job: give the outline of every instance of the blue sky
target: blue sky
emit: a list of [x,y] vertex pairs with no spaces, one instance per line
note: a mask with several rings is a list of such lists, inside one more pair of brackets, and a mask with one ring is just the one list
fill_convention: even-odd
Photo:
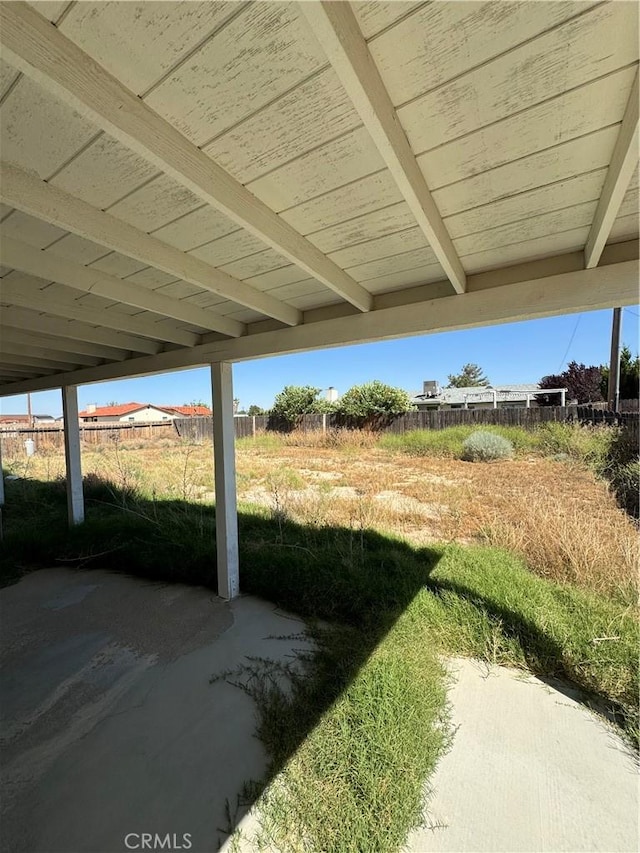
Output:
[[[544,375],[561,372],[569,361],[575,360],[589,365],[609,362],[612,311],[606,310],[456,332],[444,333],[245,362],[234,365],[234,393],[243,409],[252,404],[269,407],[275,395],[287,384],[310,385],[324,389],[334,385],[341,394],[353,385],[376,379],[409,390],[419,390],[424,379],[434,379],[445,385],[448,374],[458,372],[464,363],[473,362],[481,366],[493,384],[536,382]],[[79,405],[134,401],[181,405],[196,400],[211,401],[209,373],[206,368],[135,379],[81,386],[79,390]],[[638,352],[640,307],[624,309],[622,337],[634,354]],[[56,416],[61,413],[60,391],[32,394],[32,411]],[[26,396],[0,399],[0,413],[26,412]]]

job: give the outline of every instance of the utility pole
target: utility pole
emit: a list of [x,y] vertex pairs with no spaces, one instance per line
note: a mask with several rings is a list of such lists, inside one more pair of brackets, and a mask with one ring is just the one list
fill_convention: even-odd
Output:
[[610,361],[608,383],[608,403],[610,410],[617,412],[619,407],[620,357],[621,321],[622,308],[613,308],[613,314]]

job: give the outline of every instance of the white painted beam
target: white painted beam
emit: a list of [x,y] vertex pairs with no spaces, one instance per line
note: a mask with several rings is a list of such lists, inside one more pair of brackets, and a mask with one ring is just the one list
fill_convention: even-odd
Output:
[[25,363],[30,363],[34,360],[41,360],[58,365],[60,370],[66,366],[67,371],[78,366],[88,366],[100,364],[101,359],[81,354],[55,350],[29,344],[12,341],[7,339],[7,330],[0,328],[0,361],[5,360],[9,356],[13,358],[22,357]]
[[239,556],[235,456],[235,434],[233,404],[232,364],[223,362],[211,363],[211,369],[213,400],[213,439],[214,449],[216,542],[218,593],[223,599],[231,599],[239,595]]
[[204,201],[213,206],[350,302],[366,312],[371,306],[371,294],[192,143],[150,107],[25,3],[4,4],[0,5],[0,38],[8,60],[28,76],[89,117],[106,132],[153,163]]
[[77,362],[70,367],[68,362],[55,360],[48,358],[41,358],[29,353],[21,355],[9,353],[2,350],[0,353],[0,364],[11,367],[13,365],[62,371],[68,370],[73,368],[73,366],[78,366]]
[[0,373],[3,377],[7,377],[12,379],[19,380],[35,376],[39,373],[36,369],[30,369],[14,367],[0,367]]
[[43,349],[45,357],[52,352],[59,359],[69,360],[73,363],[83,363],[94,365],[105,359],[116,361],[120,361],[130,357],[130,351],[119,347],[114,343],[107,346],[91,343],[83,340],[54,337],[51,331],[47,334],[39,330],[31,333],[24,328],[16,328],[8,324],[8,317],[4,308],[0,313],[0,318],[3,322],[0,328],[0,352],[5,349],[19,353],[24,350],[15,347],[25,348],[37,355],[37,349]]
[[633,173],[638,162],[639,152],[639,80],[637,72],[628,103],[591,228],[585,248],[585,267],[590,268],[597,266]]
[[[627,305],[637,304],[639,265],[636,259],[601,266],[590,270],[576,270],[526,279],[527,269],[539,276],[541,267],[562,269],[566,261],[570,267],[575,263],[575,252],[570,255],[469,276],[467,293],[396,305],[367,313],[326,319],[290,329],[251,333],[240,338],[203,344],[195,348],[162,353],[156,356],[135,358],[123,363],[102,365],[68,374],[69,381],[92,382],[180,369],[207,364],[216,361],[237,361],[343,345],[465,329]],[[0,387],[0,396],[50,388],[52,380],[36,379],[19,383],[16,391]],[[66,377],[62,376],[53,377],[60,383]],[[491,286],[492,274],[498,286]]]
[[243,324],[206,309],[160,294],[129,281],[125,281],[94,268],[82,266],[9,237],[0,237],[0,263],[15,270],[49,281],[54,281],[86,293],[90,293],[158,314],[176,320],[235,337],[246,332]]
[[76,320],[89,324],[126,332],[144,338],[148,338],[153,342],[151,351],[158,340],[169,341],[184,346],[193,346],[199,342],[199,336],[181,329],[167,327],[163,324],[152,322],[109,310],[85,307],[79,301],[63,299],[56,295],[50,295],[47,290],[42,290],[33,287],[34,280],[13,272],[10,277],[3,278],[0,282],[0,299],[4,302],[22,308],[48,313],[71,320]]
[[85,342],[103,345],[140,353],[158,353],[162,347],[158,343],[145,339],[109,329],[94,327],[85,323],[41,315],[35,311],[12,306],[3,306],[1,311],[3,324],[11,325],[32,333],[70,339],[75,342]]
[[77,386],[62,386],[62,395],[66,473],[68,516],[70,526],[82,523],[84,519],[84,503],[79,424],[77,394]]
[[[192,255],[181,251],[42,180],[38,176],[3,162],[0,166],[0,199],[10,206],[168,273],[197,286],[290,325],[301,323],[302,315],[297,309],[224,273]],[[0,11],[4,9],[4,4],[0,4]]]
[[381,76],[370,53],[349,2],[313,2],[302,2],[299,6],[370,135],[456,292],[463,293],[466,287],[466,277],[462,264],[405,134]]

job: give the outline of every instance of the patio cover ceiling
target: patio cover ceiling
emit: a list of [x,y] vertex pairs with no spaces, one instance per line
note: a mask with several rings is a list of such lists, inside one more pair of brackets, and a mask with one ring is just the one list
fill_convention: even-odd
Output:
[[468,327],[635,303],[638,299],[638,4],[634,2],[357,2],[349,3],[183,2],[58,2],[0,3],[1,244],[0,323],[0,396],[221,361],[232,361],[312,348]]

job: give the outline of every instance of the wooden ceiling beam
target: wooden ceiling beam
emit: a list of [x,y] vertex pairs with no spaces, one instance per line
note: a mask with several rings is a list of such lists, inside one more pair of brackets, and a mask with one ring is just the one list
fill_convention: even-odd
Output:
[[349,3],[333,1],[329,2],[303,2],[299,6],[371,137],[442,267],[457,293],[464,293],[466,286],[465,271],[398,118],[394,107]]
[[[103,130],[154,164],[204,201],[217,209],[364,312],[371,308],[371,294],[176,129],[37,12],[25,3],[2,3],[0,7],[0,38],[7,60],[42,86],[88,116]],[[301,317],[289,315],[289,320],[234,297],[227,291],[226,297],[295,326]],[[242,286],[257,296],[265,296],[248,285]]]
[[586,269],[597,266],[633,173],[638,162],[639,148],[639,80],[637,72],[612,156],[584,252]]
[[38,348],[44,349],[45,354],[54,353],[57,359],[70,360],[74,363],[93,365],[97,364],[102,360],[121,361],[131,356],[131,351],[114,343],[108,345],[97,344],[82,340],[56,337],[51,333],[44,333],[44,329],[32,333],[22,327],[17,327],[9,324],[9,314],[0,312],[0,318],[3,322],[0,326],[0,351],[5,350],[19,352],[24,347],[35,354]]
[[158,341],[168,341],[184,346],[195,346],[199,341],[199,336],[180,329],[167,328],[165,324],[140,319],[112,310],[101,308],[86,307],[79,301],[60,297],[38,287],[39,281],[23,274],[14,272],[8,277],[3,278],[0,284],[0,299],[4,302],[18,307],[51,314],[71,320],[77,320],[88,324],[124,332],[144,338],[149,338],[151,343],[145,345],[144,351],[149,347],[153,348]]
[[89,293],[164,316],[176,320],[235,337],[245,333],[244,325],[214,312],[158,293],[129,281],[125,281],[96,269],[78,264],[8,237],[0,237],[0,263],[8,267],[48,281],[54,281],[83,292]]
[[[27,381],[19,385],[19,393],[47,389],[57,384],[95,382],[182,369],[223,361],[233,362],[336,346],[342,346],[423,334],[437,333],[547,317],[637,303],[638,260],[631,260],[602,265],[595,269],[566,271],[565,256],[548,259],[543,273],[539,261],[476,275],[470,275],[467,293],[445,296],[323,320],[288,329],[250,333],[243,337],[204,344],[192,349],[177,350],[147,357],[137,357],[120,364],[106,364],[77,371],[72,374]],[[0,388],[0,396],[14,393],[14,389]],[[487,279],[495,275],[495,287]],[[537,277],[527,280],[527,271]]]
[[7,341],[5,331],[0,328],[0,361],[8,359],[21,358],[26,364],[36,360],[55,363],[60,366],[59,369],[72,369],[78,366],[94,366],[102,362],[99,358],[48,349],[30,344]]
[[76,341],[104,345],[136,353],[157,354],[161,349],[160,343],[103,327],[103,322],[99,326],[57,317],[46,317],[39,314],[46,309],[30,309],[9,305],[2,305],[2,322],[37,335],[43,334],[51,336],[70,339]]
[[77,362],[70,367],[68,362],[62,362],[47,358],[42,358],[29,354],[23,355],[13,354],[2,351],[0,353],[0,364],[11,367],[15,366],[24,367],[51,369],[53,371],[66,371],[78,366]]
[[[6,163],[0,163],[0,197],[6,204],[160,270],[290,325],[294,325],[301,321],[302,313],[291,306],[253,288],[213,267],[194,256],[181,251],[110,215],[42,180],[37,175]],[[236,336],[242,334],[243,325],[237,322],[234,327]]]

